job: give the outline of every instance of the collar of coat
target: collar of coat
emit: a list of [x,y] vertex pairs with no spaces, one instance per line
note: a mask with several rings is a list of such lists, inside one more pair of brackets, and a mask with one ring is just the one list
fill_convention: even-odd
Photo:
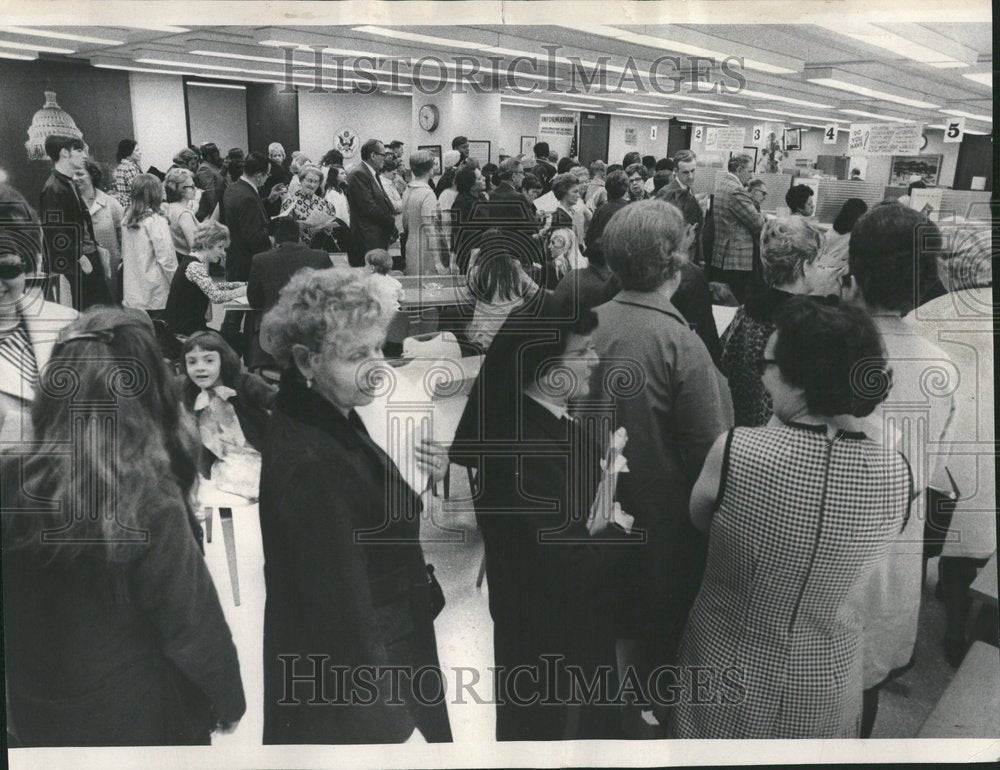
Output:
[[316,391],[306,386],[300,377],[287,371],[282,376],[280,388],[275,405],[276,409],[294,418],[325,431],[346,445],[357,446],[363,443],[362,438],[342,413],[329,401]]
[[669,299],[659,291],[645,292],[640,292],[632,290],[623,290],[615,296],[613,301],[623,304],[645,307],[660,312],[673,318],[686,327],[687,322]]

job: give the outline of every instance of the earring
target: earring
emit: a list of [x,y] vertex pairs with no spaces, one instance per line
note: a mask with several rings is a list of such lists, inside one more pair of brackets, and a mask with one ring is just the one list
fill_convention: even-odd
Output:
[[308,389],[312,389],[312,378],[307,377],[306,380],[306,385]]

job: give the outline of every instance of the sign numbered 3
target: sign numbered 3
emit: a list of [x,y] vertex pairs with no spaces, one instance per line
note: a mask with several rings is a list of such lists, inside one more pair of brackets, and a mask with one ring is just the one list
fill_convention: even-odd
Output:
[[961,142],[963,138],[965,127],[965,118],[956,118],[948,120],[945,127],[943,142],[947,143],[954,143]]
[[755,145],[763,140],[764,129],[764,125],[755,125],[752,130],[752,143]]

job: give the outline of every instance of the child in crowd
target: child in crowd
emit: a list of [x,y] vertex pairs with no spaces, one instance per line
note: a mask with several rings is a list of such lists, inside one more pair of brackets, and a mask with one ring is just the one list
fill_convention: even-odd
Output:
[[201,471],[220,490],[252,499],[257,497],[261,464],[260,452],[271,407],[277,394],[277,388],[255,375],[243,370],[238,355],[217,331],[205,330],[191,335],[185,342],[181,359],[184,375],[180,384],[185,406],[195,415],[203,448]]
[[386,249],[372,249],[365,254],[365,261],[368,269],[372,276],[372,281],[375,286],[379,298],[385,312],[394,312],[400,310],[400,300],[402,296],[402,284],[394,275],[399,275],[399,271],[392,271],[392,258]]

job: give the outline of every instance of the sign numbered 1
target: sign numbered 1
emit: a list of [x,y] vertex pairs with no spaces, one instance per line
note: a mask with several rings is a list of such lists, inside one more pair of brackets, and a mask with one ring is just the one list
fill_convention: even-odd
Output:
[[837,138],[837,124],[827,124],[824,129],[824,144],[836,144]]
[[697,142],[701,142],[704,140],[705,130],[704,126],[696,126],[694,129],[694,133],[693,140]]
[[963,138],[965,127],[966,118],[955,118],[950,120],[946,123],[943,141],[946,143],[954,143],[961,142]]
[[764,125],[754,125],[752,131],[752,137],[751,142],[755,145],[763,140],[764,136]]

